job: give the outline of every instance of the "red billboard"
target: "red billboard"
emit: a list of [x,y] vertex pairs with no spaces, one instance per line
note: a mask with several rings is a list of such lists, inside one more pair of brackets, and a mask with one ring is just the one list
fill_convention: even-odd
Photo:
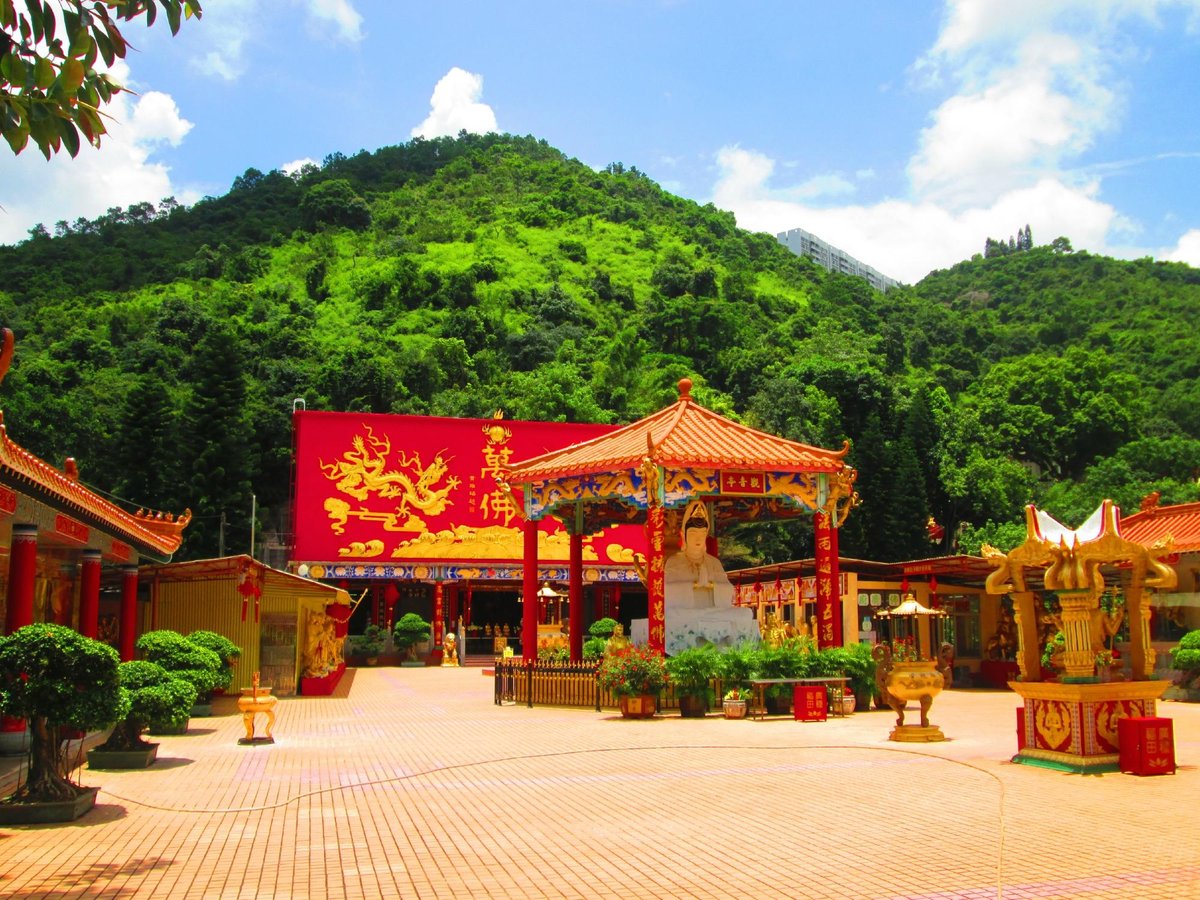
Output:
[[[447,578],[513,578],[523,559],[522,519],[516,501],[495,481],[505,465],[608,433],[616,426],[375,414],[298,411],[293,415],[296,438],[295,561],[323,566],[313,577],[393,576],[415,564],[450,566],[454,571],[440,573]],[[586,580],[631,580],[633,552],[645,553],[645,534],[640,526],[621,525],[583,539]],[[569,535],[555,520],[540,523],[538,558],[541,567],[565,567],[569,559]]]

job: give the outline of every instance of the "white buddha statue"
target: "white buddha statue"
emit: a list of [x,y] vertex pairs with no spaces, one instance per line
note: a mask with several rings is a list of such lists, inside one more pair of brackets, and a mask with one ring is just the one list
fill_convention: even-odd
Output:
[[681,549],[667,557],[664,564],[665,584],[665,650],[670,655],[686,648],[710,644],[725,647],[744,642],[758,643],[760,632],[750,608],[733,606],[734,588],[719,559],[707,552],[706,544],[711,528],[709,512],[703,501],[694,499],[685,510],[681,532]]

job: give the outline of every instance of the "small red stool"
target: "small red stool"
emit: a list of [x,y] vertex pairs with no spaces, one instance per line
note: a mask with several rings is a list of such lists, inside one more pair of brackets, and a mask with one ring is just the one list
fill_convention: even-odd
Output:
[[1173,742],[1173,724],[1171,719],[1158,717],[1125,717],[1118,720],[1119,767],[1121,772],[1143,776],[1149,775],[1172,774],[1176,771]]

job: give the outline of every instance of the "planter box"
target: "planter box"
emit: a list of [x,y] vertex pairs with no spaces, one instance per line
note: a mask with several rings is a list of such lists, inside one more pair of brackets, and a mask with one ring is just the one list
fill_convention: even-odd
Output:
[[159,744],[153,743],[148,748],[122,751],[103,750],[95,747],[87,752],[88,765],[90,769],[131,769],[148,768],[155,762]]
[[74,821],[90,811],[95,805],[99,787],[83,788],[79,795],[71,800],[36,803],[0,803],[0,824],[9,825],[49,824]]

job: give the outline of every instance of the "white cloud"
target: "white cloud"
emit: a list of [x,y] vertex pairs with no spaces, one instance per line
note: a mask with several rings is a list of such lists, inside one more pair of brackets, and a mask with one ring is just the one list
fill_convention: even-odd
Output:
[[803,227],[886,275],[913,284],[934,269],[944,268],[982,251],[986,237],[1006,238],[1028,223],[1038,243],[1047,243],[1059,236],[1068,236],[1076,246],[1102,246],[1107,233],[1120,220],[1115,209],[1095,198],[1099,186],[1094,182],[1076,188],[1053,178],[1043,178],[1028,186],[1006,192],[988,204],[954,210],[931,201],[887,200],[875,204],[822,208],[786,199],[788,192],[774,189],[767,183],[776,166],[769,157],[739,148],[724,148],[718,155],[719,177],[713,191],[713,203],[734,213],[741,227],[775,234],[794,227]]
[[231,82],[243,77],[252,63],[246,58],[251,35],[278,35],[279,25],[263,22],[267,16],[292,17],[297,5],[305,11],[306,24],[312,33],[324,39],[330,38],[348,43],[358,43],[364,39],[363,18],[350,0],[295,0],[290,4],[257,0],[204,0],[203,27],[195,29],[195,39],[204,49],[190,61],[190,65],[200,72]]
[[359,42],[365,37],[362,28],[363,17],[356,10],[350,0],[307,0],[307,6],[312,17],[320,23],[327,22],[334,24],[341,38],[348,42]]
[[481,102],[483,90],[483,77],[454,66],[439,80],[432,93],[430,114],[422,123],[412,129],[411,136],[429,138],[441,136],[453,136],[463,129],[474,134],[498,131],[496,116],[490,106]]
[[[0,233],[0,243],[16,243],[26,238],[29,229],[40,222],[52,232],[55,221],[97,217],[110,208],[146,201],[153,203],[173,194],[181,203],[194,202],[198,197],[173,187],[167,166],[149,159],[153,147],[163,141],[177,146],[193,125],[181,117],[171,96],[153,91],[138,97],[123,91],[106,108],[108,133],[102,138],[102,147],[98,151],[85,143],[74,160],[63,151],[47,161],[32,144],[18,156],[0,152]],[[121,63],[113,71],[114,78],[123,82],[126,71]]]
[[1191,229],[1180,238],[1175,248],[1163,252],[1159,258],[1169,261],[1184,262],[1191,266],[1200,268],[1200,229]]
[[[795,185],[772,183],[777,164],[764,155],[735,147],[720,150],[713,201],[734,212],[743,227],[774,233],[800,226],[890,276],[909,282],[982,251],[986,237],[1006,238],[1028,223],[1038,244],[1064,235],[1078,248],[1126,256],[1146,255],[1150,251],[1116,242],[1138,236],[1142,228],[1102,199],[1104,164],[1078,165],[1083,153],[1096,145],[1098,137],[1120,124],[1128,88],[1120,76],[1122,63],[1135,51],[1127,24],[1132,18],[1156,24],[1158,12],[1172,6],[1200,12],[1200,0],[966,0],[947,0],[943,27],[933,47],[913,65],[916,74],[929,76],[922,86],[946,95],[932,110],[907,166],[908,184],[903,196],[874,203],[836,207],[819,199],[853,187],[820,175]],[[1164,257],[1200,263],[1200,230],[1191,230]]]
[[284,164],[280,167],[281,171],[288,175],[292,175],[299,171],[307,166],[320,166],[317,161],[309,157],[305,157]]

